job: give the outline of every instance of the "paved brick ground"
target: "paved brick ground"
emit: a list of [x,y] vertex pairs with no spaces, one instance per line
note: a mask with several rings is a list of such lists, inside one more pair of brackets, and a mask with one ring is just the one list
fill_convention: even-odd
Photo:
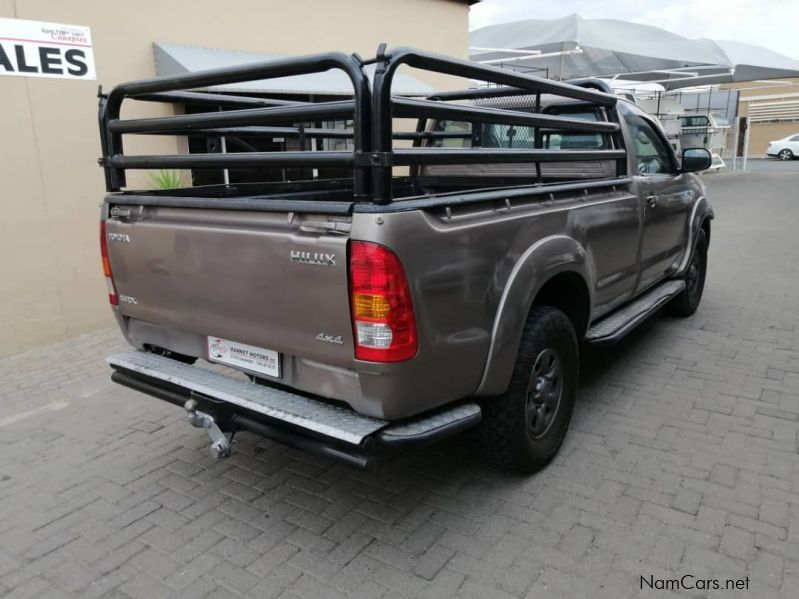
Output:
[[799,177],[787,173],[708,176],[717,214],[711,248],[711,268],[704,304],[692,319],[657,318],[614,349],[584,357],[582,395],[568,439],[556,461],[541,474],[524,479],[495,472],[472,454],[465,438],[429,450],[407,453],[377,473],[363,473],[243,435],[233,458],[216,463],[207,457],[205,433],[187,426],[180,411],[111,384],[101,357],[122,346],[116,331],[108,331],[0,360],[0,596],[17,597],[284,597],[608,597],[671,597],[676,592],[640,590],[640,576],[750,577],[750,591],[720,592],[714,596],[799,597],[799,467],[796,462],[799,407]]

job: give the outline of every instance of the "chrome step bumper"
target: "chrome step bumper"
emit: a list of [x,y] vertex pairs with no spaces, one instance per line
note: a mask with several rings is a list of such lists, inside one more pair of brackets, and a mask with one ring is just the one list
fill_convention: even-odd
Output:
[[358,453],[379,446],[400,446],[437,440],[476,425],[481,417],[480,407],[472,402],[461,403],[400,421],[392,422],[356,413],[351,409],[288,391],[233,378],[224,374],[147,352],[133,350],[109,356],[106,360],[115,371],[111,378],[116,382],[178,405],[184,405],[187,400],[194,400],[203,413],[211,414],[214,421],[228,431],[247,430],[313,452],[312,441],[334,443],[318,453],[339,457],[341,451],[357,454],[357,459],[348,461],[364,467],[369,458]]
[[685,282],[681,280],[670,280],[659,284],[633,301],[604,317],[591,326],[585,337],[586,343],[597,344],[613,343],[619,340],[654,313],[685,288]]

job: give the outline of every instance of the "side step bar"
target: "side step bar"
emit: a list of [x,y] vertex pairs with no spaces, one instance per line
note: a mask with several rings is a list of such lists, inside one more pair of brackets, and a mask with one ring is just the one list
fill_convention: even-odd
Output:
[[586,333],[585,340],[588,344],[597,345],[614,343],[618,341],[671,300],[676,295],[685,289],[685,282],[681,280],[671,280],[659,284],[636,299],[597,321]]
[[[186,408],[191,423],[208,429],[217,447],[221,439],[213,433],[220,429],[229,432],[246,430],[305,451],[337,458],[359,467],[370,467],[382,449],[427,443],[439,440],[476,425],[481,419],[481,408],[473,402],[460,403],[400,421],[392,422],[356,413],[347,407],[280,389],[235,379],[221,373],[190,365],[155,354],[133,350],[109,356],[106,360],[114,370],[112,381]],[[230,452],[215,452],[220,456]]]

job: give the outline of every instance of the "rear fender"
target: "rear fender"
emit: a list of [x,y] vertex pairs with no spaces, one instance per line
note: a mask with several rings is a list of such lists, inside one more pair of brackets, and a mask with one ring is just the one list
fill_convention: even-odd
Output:
[[[592,296],[595,278],[593,266],[584,248],[572,238],[561,235],[553,235],[542,239],[529,247],[516,263],[506,283],[494,321],[487,361],[477,395],[496,395],[505,391],[509,383],[521,339],[523,328],[536,295],[546,282],[559,273],[572,272],[581,276]],[[593,306],[593,297],[590,297],[590,306]],[[585,333],[577,331],[578,337]]]

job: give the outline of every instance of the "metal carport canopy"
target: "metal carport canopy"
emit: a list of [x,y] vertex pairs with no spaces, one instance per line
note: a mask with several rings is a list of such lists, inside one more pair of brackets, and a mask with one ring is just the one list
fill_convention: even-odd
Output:
[[[799,61],[758,46],[732,41],[716,41],[708,39],[690,39],[653,26],[612,19],[586,19],[573,14],[559,19],[533,19],[485,27],[471,32],[470,45],[474,48],[491,48],[499,51],[473,50],[471,58],[478,61],[507,59],[507,66],[513,68],[547,68],[549,77],[561,80],[591,76],[629,78],[641,81],[656,81],[668,89],[755,80],[799,77]],[[521,56],[517,53],[501,53],[501,49],[539,51],[543,54],[557,54],[539,58]]]
[[[171,76],[216,68],[268,61],[283,57],[279,54],[255,53],[221,49],[215,49],[156,42],[154,46],[156,76]],[[352,96],[352,84],[349,79],[342,71],[332,70],[326,72],[225,85],[215,86],[207,91],[235,93],[251,93],[271,95],[280,94],[331,95]],[[429,96],[435,92],[435,88],[405,73],[398,73],[394,81],[393,89],[398,95],[415,96]],[[374,65],[368,65],[364,70],[371,79],[373,75]]]

